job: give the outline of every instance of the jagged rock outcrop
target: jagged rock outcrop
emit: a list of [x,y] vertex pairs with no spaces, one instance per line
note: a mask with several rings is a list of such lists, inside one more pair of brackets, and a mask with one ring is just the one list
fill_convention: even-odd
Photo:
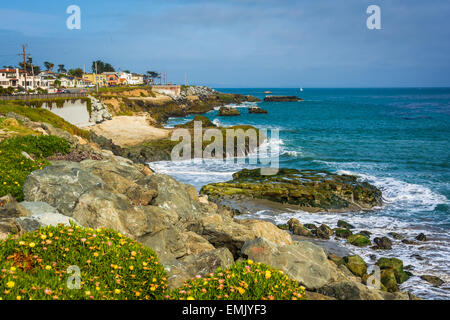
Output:
[[359,182],[355,176],[334,174],[329,172],[323,171],[287,169],[279,169],[276,175],[262,175],[260,169],[245,169],[233,174],[233,180],[226,182],[208,184],[201,189],[200,194],[206,194],[216,200],[232,199],[244,201],[248,199],[263,199],[298,206],[305,210],[320,211],[335,211],[352,210],[357,211],[370,209],[381,204],[381,191],[375,187],[365,182]]
[[89,121],[93,123],[100,123],[106,120],[111,120],[112,116],[105,105],[100,101],[94,97],[90,95],[88,95],[88,99],[89,98],[91,102],[90,119]]
[[236,108],[228,107],[224,107],[226,106],[222,107],[221,107],[218,112],[218,116],[239,116],[240,114],[239,110],[237,110]]
[[292,102],[303,101],[303,99],[296,96],[266,96],[264,99],[265,102]]

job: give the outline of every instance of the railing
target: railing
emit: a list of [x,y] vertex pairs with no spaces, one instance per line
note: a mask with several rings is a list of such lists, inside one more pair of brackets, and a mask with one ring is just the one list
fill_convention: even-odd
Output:
[[84,92],[82,93],[66,93],[44,94],[32,94],[24,95],[26,94],[20,95],[0,95],[0,101],[22,100],[46,99],[59,98],[71,98],[86,97],[88,93]]

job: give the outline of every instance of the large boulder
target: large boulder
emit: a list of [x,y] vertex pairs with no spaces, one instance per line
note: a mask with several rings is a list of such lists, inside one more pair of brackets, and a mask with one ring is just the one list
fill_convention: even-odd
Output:
[[153,200],[152,204],[161,208],[176,211],[179,216],[181,221],[187,222],[195,220],[202,216],[202,208],[195,187],[182,183],[169,176],[161,174],[153,174],[145,178],[145,185],[149,188],[157,190],[158,196]]
[[163,263],[175,259],[179,259],[188,255],[197,254],[214,249],[214,246],[203,237],[193,232],[183,231],[175,227],[169,226],[159,231],[150,233],[137,239],[145,245],[152,248],[157,253],[159,258]]
[[258,220],[237,220],[242,224],[250,229],[253,233],[255,237],[263,238],[269,241],[278,245],[289,245],[293,243],[292,238],[289,233],[282,230],[278,228],[272,223],[264,221]]
[[30,216],[18,218],[17,221],[23,228],[26,232],[30,232],[49,225],[56,226],[60,224],[69,225],[72,223],[75,224],[79,224],[74,218],[70,218],[67,216],[60,214],[57,209],[51,206],[44,202],[21,202],[20,204],[29,211],[31,212]]
[[392,242],[389,238],[385,237],[377,237],[373,239],[376,245],[373,247],[372,247],[373,249],[388,250],[392,249]]
[[314,236],[312,232],[304,226],[295,218],[292,218],[287,222],[288,228],[294,235],[309,237],[313,237]]
[[214,214],[203,217],[199,224],[193,228],[193,230],[204,237],[217,248],[222,247],[227,247],[237,259],[240,255],[240,250],[245,242],[259,237],[267,239],[272,242],[279,245],[287,245],[292,244],[292,239],[289,233],[268,222],[257,220],[235,220],[225,215]]
[[325,251],[320,247],[310,242],[295,242],[291,245],[285,246],[279,246],[262,238],[258,238],[246,242],[241,250],[241,254],[249,259],[267,264],[286,273],[290,277],[298,281],[309,290],[315,290],[322,287],[338,278],[338,273],[335,266],[328,260]]
[[255,233],[248,227],[242,224],[236,222],[231,218],[217,214],[213,214],[205,217],[201,219],[199,225],[195,227],[194,231],[206,238],[211,243],[217,248],[222,247],[228,248],[236,258],[239,257],[242,246],[247,241],[255,238]]
[[86,170],[82,169],[79,163],[61,161],[43,169],[32,172],[25,182],[23,189],[25,201],[35,202],[40,201],[48,203],[64,215],[72,216],[79,199],[82,195],[98,190],[103,190],[108,193],[113,191],[102,179]]
[[237,108],[225,107],[226,106],[219,108],[218,116],[239,116],[240,114],[239,110],[235,109]]
[[319,289],[319,293],[323,294],[327,296],[333,297],[339,300],[410,300],[411,298],[408,293],[403,293],[399,292],[395,293],[396,294],[381,291],[381,290],[370,288],[362,284],[357,282],[341,280],[327,285]]
[[323,171],[287,169],[279,169],[277,174],[271,175],[262,175],[260,169],[245,169],[233,174],[233,180],[226,182],[209,184],[203,187],[200,192],[221,201],[231,199],[245,201],[249,199],[262,199],[289,205],[298,206],[307,211],[353,211],[368,210],[382,203],[380,190],[365,182],[360,182],[355,176],[334,174],[329,172]]
[[100,161],[96,160],[88,160],[81,162],[81,168],[85,169],[99,177],[109,186],[113,188],[118,193],[126,195],[130,200],[132,204],[141,205],[148,205],[157,195],[157,191],[147,187],[142,179],[145,179],[143,172],[136,167],[130,160],[118,157],[114,157],[115,161],[107,160]]
[[358,255],[354,255],[350,256],[347,256],[343,258],[345,266],[354,274],[360,277],[362,277],[366,274],[367,270],[367,265],[363,259]]
[[363,235],[359,234],[354,234],[347,237],[347,242],[355,246],[361,247],[365,247],[370,245],[371,243],[370,239]]
[[395,258],[389,258],[381,257],[375,264],[382,270],[381,277],[384,285],[383,278],[385,278],[384,282],[388,282],[392,292],[394,292],[397,287],[392,284],[392,274],[397,284],[400,284],[406,281],[410,278],[410,274],[403,270],[403,261],[399,259]]
[[168,273],[168,285],[169,289],[174,289],[180,287],[184,281],[197,276],[205,276],[216,271],[218,267],[227,268],[229,267],[234,263],[233,256],[227,248],[219,248],[191,255],[190,255],[178,260],[173,260],[163,263],[165,268]]

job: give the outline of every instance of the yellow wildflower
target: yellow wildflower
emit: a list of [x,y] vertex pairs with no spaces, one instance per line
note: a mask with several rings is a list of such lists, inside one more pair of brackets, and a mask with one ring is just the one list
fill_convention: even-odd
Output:
[[186,299],[189,300],[196,300],[191,296],[190,296]]
[[13,288],[15,285],[16,284],[12,281],[8,281],[10,282],[6,282],[8,283],[6,284],[8,288]]
[[270,271],[266,271],[265,276],[266,279],[269,279],[271,276],[271,272]]
[[51,270],[53,268],[49,265],[48,265],[44,268],[47,270]]
[[119,289],[115,289],[114,292],[116,294],[120,294],[121,292],[121,290]]
[[240,287],[238,287],[238,290],[240,294],[244,294],[245,293],[245,289],[244,289]]
[[33,242],[32,242],[28,245],[32,248],[35,247],[35,243]]

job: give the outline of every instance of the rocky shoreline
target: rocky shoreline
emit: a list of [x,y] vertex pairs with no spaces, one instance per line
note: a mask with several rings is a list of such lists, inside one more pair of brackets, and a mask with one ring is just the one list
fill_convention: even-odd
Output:
[[[166,175],[152,172],[144,162],[168,159],[168,151],[173,147],[164,139],[148,141],[137,146],[124,148],[115,144],[111,139],[92,133],[90,142],[44,123],[23,121],[23,116],[16,116],[35,130],[40,130],[43,134],[59,136],[70,143],[71,151],[68,155],[56,155],[49,159],[51,165],[31,173],[23,185],[24,202],[18,202],[9,195],[0,199],[0,239],[10,236],[16,237],[44,226],[72,222],[87,228],[111,228],[155,250],[168,275],[168,283],[171,288],[179,287],[184,281],[198,275],[203,276],[215,271],[219,267],[227,267],[245,258],[264,263],[282,271],[305,287],[308,299],[371,300],[401,300],[419,299],[412,294],[398,291],[398,285],[409,277],[400,260],[381,258],[375,263],[381,268],[381,286],[378,290],[368,286],[367,264],[359,257],[351,254],[339,256],[314,243],[317,239],[328,240],[333,236],[345,238],[354,245],[363,246],[372,241],[366,235],[352,233],[350,224],[343,221],[333,229],[328,226],[303,225],[293,218],[287,225],[277,226],[267,221],[239,219],[229,203],[237,200],[243,207],[248,199],[274,202],[284,205],[297,205],[314,210],[367,210],[381,204],[381,193],[372,185],[357,183],[354,177],[320,173],[322,179],[317,179],[319,173],[284,170],[272,180],[264,180],[254,172],[248,170],[235,174],[233,182],[206,186],[199,195],[194,187],[182,183]],[[250,97],[234,95],[225,96],[205,88],[195,89],[187,88],[181,98],[171,98],[177,106],[186,103],[191,105],[177,114],[171,102],[148,113],[159,124],[170,116],[208,111],[231,100],[235,102],[254,100]],[[386,239],[374,239],[375,245],[382,249],[390,244]],[[131,104],[149,109],[151,104],[137,100]],[[283,179],[292,180],[293,176],[299,178],[298,183],[286,183]]]

